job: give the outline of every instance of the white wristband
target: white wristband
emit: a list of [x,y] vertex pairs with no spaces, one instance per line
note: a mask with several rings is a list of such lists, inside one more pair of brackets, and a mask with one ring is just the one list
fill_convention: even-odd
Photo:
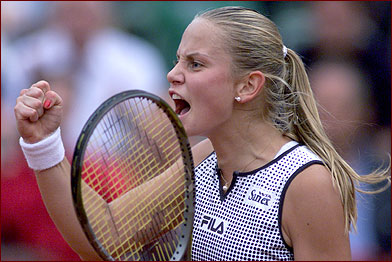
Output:
[[24,141],[22,137],[20,138],[19,142],[26,159],[29,167],[34,170],[42,170],[47,169],[56,165],[64,159],[65,155],[65,150],[62,141],[59,127],[56,131],[46,138],[38,142],[33,144],[29,144]]

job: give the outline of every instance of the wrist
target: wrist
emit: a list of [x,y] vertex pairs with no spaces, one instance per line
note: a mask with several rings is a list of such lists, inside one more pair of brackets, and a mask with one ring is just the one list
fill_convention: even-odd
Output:
[[29,167],[34,170],[42,170],[50,168],[58,164],[64,159],[65,155],[65,150],[61,138],[60,126],[58,129],[49,136],[42,140],[38,142],[34,143],[28,143],[21,137],[19,141],[21,147]]

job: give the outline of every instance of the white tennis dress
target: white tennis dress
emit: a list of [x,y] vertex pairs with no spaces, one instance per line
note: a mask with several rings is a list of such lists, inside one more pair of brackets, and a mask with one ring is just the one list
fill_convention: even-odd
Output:
[[305,168],[314,164],[323,164],[321,159],[304,146],[292,141],[285,145],[271,162],[253,171],[244,173],[234,172],[232,183],[225,194],[222,189],[217,168],[217,160],[215,152],[211,154],[195,168],[195,211],[192,250],[192,260],[201,261],[257,261],[274,260],[285,261],[294,259],[293,250],[285,242],[283,238],[281,228],[282,210],[285,193],[291,181]]

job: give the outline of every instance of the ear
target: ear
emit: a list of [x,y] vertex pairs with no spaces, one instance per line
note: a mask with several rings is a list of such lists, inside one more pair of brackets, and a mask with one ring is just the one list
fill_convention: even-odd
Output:
[[253,71],[247,76],[245,78],[238,86],[237,89],[237,94],[241,99],[238,103],[245,103],[252,100],[256,97],[257,97],[260,92],[264,86],[265,82],[265,77],[263,73],[259,71]]

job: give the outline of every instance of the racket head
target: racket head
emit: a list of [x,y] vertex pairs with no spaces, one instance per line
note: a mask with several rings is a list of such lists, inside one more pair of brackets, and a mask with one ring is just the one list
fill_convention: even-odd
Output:
[[[193,187],[194,181],[192,156],[189,142],[181,122],[176,114],[164,100],[150,93],[140,90],[128,90],[113,96],[100,105],[85,124],[77,141],[73,157],[71,169],[71,180],[72,196],[77,216],[88,239],[98,254],[105,260],[180,260],[185,254],[191,238],[194,211],[193,204],[194,198]],[[157,177],[162,172],[175,165],[180,178],[175,192],[180,191],[174,197],[171,192],[166,192],[168,199],[175,198],[178,203],[164,204],[172,207],[164,209],[170,214],[179,213],[171,225],[172,229],[167,232],[157,232],[157,238],[153,239],[151,243],[141,245],[129,244],[123,239],[128,237],[126,228],[135,225],[127,225],[114,214],[117,210],[111,210],[111,204],[139,186]],[[137,207],[124,207],[128,213],[137,213],[138,215],[149,212],[148,205],[144,208],[136,205]],[[103,216],[112,219],[111,224],[100,220]],[[140,166],[146,159],[150,160],[146,166]],[[92,199],[96,199],[98,194],[99,203]],[[165,191],[164,187],[156,192]],[[152,214],[151,221],[156,220]],[[120,243],[121,249],[117,248]]]

